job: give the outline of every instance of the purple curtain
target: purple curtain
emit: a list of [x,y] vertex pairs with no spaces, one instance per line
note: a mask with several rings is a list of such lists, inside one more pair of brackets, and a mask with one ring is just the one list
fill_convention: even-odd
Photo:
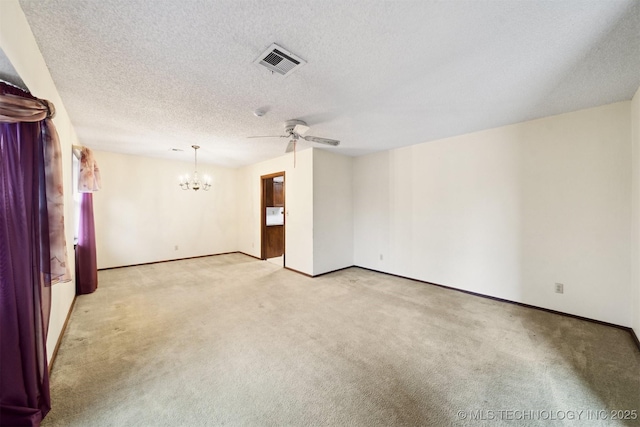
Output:
[[81,195],[79,230],[78,242],[76,249],[76,290],[78,295],[91,293],[95,291],[98,284],[96,254],[96,248],[92,193],[88,192]]
[[[49,384],[46,347],[46,338],[49,318],[51,273],[49,210],[47,201],[46,158],[48,125],[45,120],[13,123],[0,120],[0,426],[38,426],[50,408]],[[0,95],[9,95],[31,100],[35,99],[27,93],[0,83]]]

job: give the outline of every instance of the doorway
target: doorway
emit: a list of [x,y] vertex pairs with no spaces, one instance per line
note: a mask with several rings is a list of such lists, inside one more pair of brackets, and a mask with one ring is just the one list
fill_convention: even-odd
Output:
[[261,177],[261,259],[271,262],[284,267],[285,263],[285,171],[262,176]]

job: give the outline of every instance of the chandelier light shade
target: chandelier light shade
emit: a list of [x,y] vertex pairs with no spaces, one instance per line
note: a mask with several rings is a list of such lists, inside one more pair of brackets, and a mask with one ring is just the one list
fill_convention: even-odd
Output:
[[201,188],[207,191],[211,188],[211,180],[208,176],[204,176],[203,180],[201,181],[198,174],[197,167],[197,150],[201,147],[197,145],[191,145],[195,152],[195,168],[193,178],[190,178],[188,174],[179,177],[179,185],[183,190],[187,190],[191,189],[197,191]]

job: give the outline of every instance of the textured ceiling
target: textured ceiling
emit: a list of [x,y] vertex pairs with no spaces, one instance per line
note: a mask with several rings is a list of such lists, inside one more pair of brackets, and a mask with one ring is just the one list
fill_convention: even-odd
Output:
[[[202,145],[198,160],[235,167],[282,155],[288,142],[284,139],[246,139],[251,135],[280,135],[285,119],[303,119],[312,127],[307,134],[342,140],[341,147],[328,149],[353,156],[630,99],[640,85],[640,1],[355,1],[279,0],[187,1],[165,0],[39,1],[19,0],[82,143],[96,149],[185,160],[192,159],[191,144]],[[252,63],[273,41],[309,62],[286,79]],[[258,119],[251,113],[261,107],[267,114]],[[171,147],[186,149],[183,153],[170,151]]]

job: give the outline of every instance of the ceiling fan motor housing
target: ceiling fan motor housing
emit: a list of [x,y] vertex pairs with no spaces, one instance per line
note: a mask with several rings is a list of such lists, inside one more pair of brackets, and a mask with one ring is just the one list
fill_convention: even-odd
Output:
[[294,133],[294,132],[300,135],[304,134],[309,128],[305,121],[298,120],[290,120],[285,122],[285,133],[290,134]]

